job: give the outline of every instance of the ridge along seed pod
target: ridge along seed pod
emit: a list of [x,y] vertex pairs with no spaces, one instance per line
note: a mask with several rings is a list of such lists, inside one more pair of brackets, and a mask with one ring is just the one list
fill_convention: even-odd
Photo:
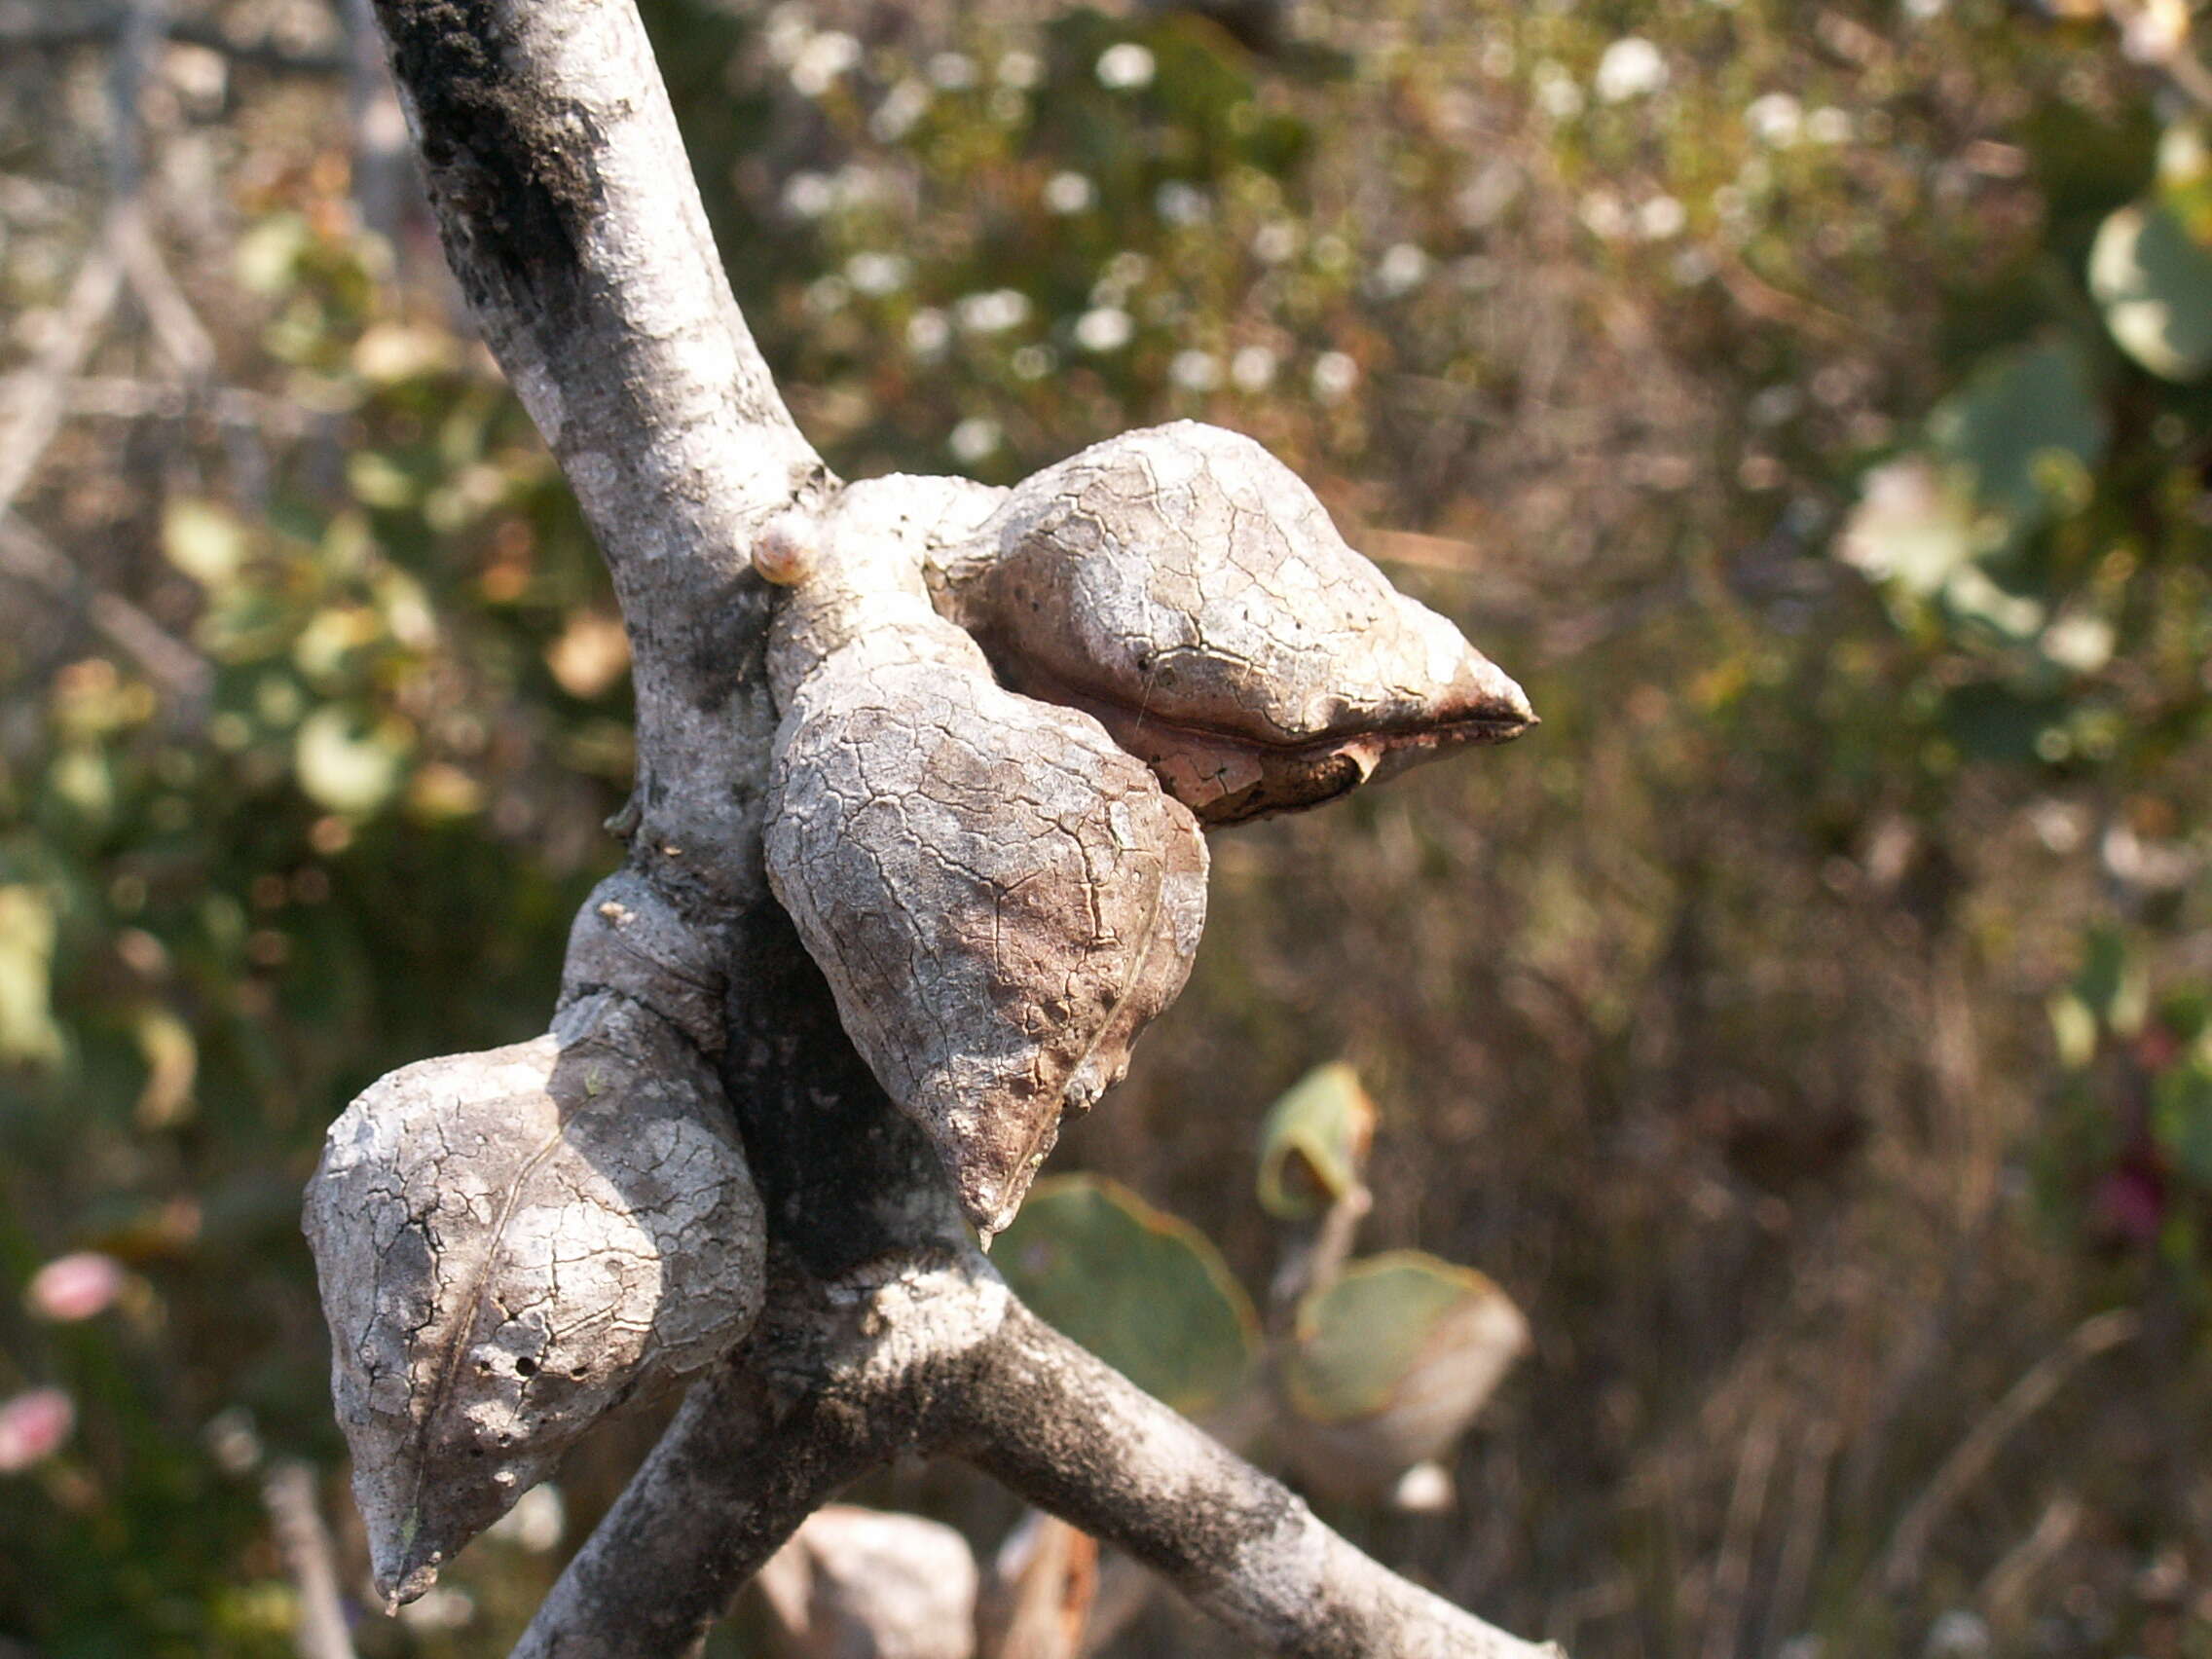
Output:
[[772,631],[768,665],[780,711],[764,845],[769,881],[832,989],[845,1030],[890,1097],[931,1136],[969,1218],[987,1238],[1010,1222],[1068,1111],[1084,1111],[1124,1074],[1134,1037],[1183,987],[1203,921],[1206,851],[1196,821],[1088,716],[1001,689],[974,641],[931,610],[916,550],[937,481],[893,479],[853,487],[812,534],[811,571],[787,599]]
[[413,1063],[376,1082],[332,1124],[304,1213],[333,1344],[333,1394],[354,1463],[353,1489],[368,1529],[374,1582],[393,1605],[422,1595],[451,1557],[551,1471],[567,1449],[614,1408],[656,1392],[729,1350],[757,1317],[764,1289],[763,1215],[720,1085],[697,1046],[663,1016],[626,996],[600,990],[571,998],[549,1034],[522,1045]]
[[1023,481],[973,537],[932,554],[930,576],[940,608],[973,633],[1009,687],[1090,713],[1210,827],[1312,805],[1463,745],[1505,742],[1536,722],[1522,689],[1438,614],[1397,591],[1372,563],[1348,547],[1307,484],[1248,437],[1188,421],[1109,439]]

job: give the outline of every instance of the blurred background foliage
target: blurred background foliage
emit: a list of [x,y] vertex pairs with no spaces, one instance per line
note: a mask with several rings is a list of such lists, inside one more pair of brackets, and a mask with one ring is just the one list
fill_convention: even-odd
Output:
[[[1214,918],[1191,991],[1054,1164],[1113,1176],[1044,1188],[1008,1258],[1047,1304],[1053,1272],[1151,1274],[1152,1294],[1064,1295],[1064,1319],[1175,1307],[1185,1349],[1120,1354],[1152,1386],[1220,1410],[1255,1363],[1323,1418],[1378,1398],[1372,1348],[1412,1367],[1465,1308],[1519,1308],[1530,1349],[1420,1494],[1343,1493],[1317,1456],[1289,1471],[1368,1548],[1489,1616],[1593,1656],[2212,1655],[2212,86],[2186,0],[1583,0],[1159,5],[647,0],[730,275],[803,426],[843,474],[954,469],[1004,482],[1123,427],[1190,415],[1252,432],[1316,485],[1351,538],[1524,679],[1547,723],[1522,744],[1215,841]],[[11,1657],[288,1653],[300,1605],[283,1476],[313,1470],[350,1597],[362,1580],[296,1199],[328,1119],[386,1068],[541,1029],[571,909],[608,865],[629,767],[624,640],[589,537],[449,291],[354,0],[182,0],[158,8],[13,0],[0,10],[0,1650]],[[649,1420],[604,1437],[398,1624],[351,1608],[363,1654],[499,1653],[652,1431]],[[1325,1124],[1260,1129],[1268,1104],[1326,1060],[1351,1062],[1382,1109],[1336,1183]],[[862,1495],[955,1520],[987,1551],[1012,1507],[954,1470],[901,1470]],[[1282,1303],[1314,1213],[1369,1190],[1360,1262],[1310,1306]],[[1120,1653],[1223,1652],[1206,1627],[1161,1603],[1124,1614]]]

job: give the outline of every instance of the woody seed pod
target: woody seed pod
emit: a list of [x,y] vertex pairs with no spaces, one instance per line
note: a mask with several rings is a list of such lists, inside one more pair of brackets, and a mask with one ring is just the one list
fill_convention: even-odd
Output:
[[548,1473],[568,1447],[611,1410],[698,1369],[733,1346],[758,1314],[763,1287],[763,1217],[720,1087],[696,1046],[666,1019],[626,996],[600,991],[571,1001],[552,1033],[522,1045],[410,1064],[370,1087],[334,1124],[307,1197],[305,1221],[333,1340],[333,1387],[380,1591],[395,1604],[423,1594],[443,1563]]
[[776,740],[765,848],[768,878],[831,986],[845,1029],[888,1094],[931,1135],[970,1218],[987,1236],[1007,1225],[1054,1139],[1063,1111],[1084,1111],[1124,1075],[1135,1034],[1181,990],[1202,926],[1206,855],[1196,822],[1088,716],[1002,690],[973,641],[930,610],[910,538],[902,538],[895,507],[910,480],[848,490],[835,523],[823,526],[819,566],[786,603],[771,639],[770,667],[783,716]]
[[1396,591],[1375,566],[1346,544],[1310,489],[1252,440],[1216,427],[1181,422],[1110,439],[1023,481],[974,537],[932,554],[930,574],[939,606],[976,635],[1008,686],[1093,714],[1124,748],[1149,761],[1170,793],[1213,826],[1314,804],[1464,744],[1504,742],[1535,722],[1524,693],[1444,618]]

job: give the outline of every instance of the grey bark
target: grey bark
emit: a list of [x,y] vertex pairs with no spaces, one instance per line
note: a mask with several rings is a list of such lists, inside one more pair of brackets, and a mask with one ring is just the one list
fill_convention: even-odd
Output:
[[[554,1037],[511,1056],[551,1146],[588,1133],[596,1094],[561,1088],[572,1046],[618,1012],[633,1030],[621,1090],[672,1089],[684,1113],[733,1113],[758,1221],[751,1244],[735,1174],[724,1177],[727,1259],[762,1263],[749,1288],[685,1264],[686,1229],[654,1247],[663,1297],[698,1288],[744,1336],[697,1382],[663,1440],[546,1600],[518,1654],[664,1656],[688,1651],[745,1579],[839,1487],[901,1453],[948,1451],[1142,1557],[1245,1636],[1282,1653],[1510,1655],[1539,1652],[1393,1577],[1316,1522],[1300,1502],[1019,1309],[963,1223],[999,1220],[1061,1110],[1096,1093],[1095,1061],[1179,985],[1186,941],[1172,945],[1172,984],[1124,958],[1152,924],[1095,908],[1083,929],[1048,915],[1026,977],[993,967],[963,907],[1010,889],[980,805],[924,767],[915,788],[947,797],[945,836],[976,838],[965,878],[928,899],[943,925],[907,940],[914,966],[941,944],[947,973],[986,956],[972,1008],[898,1007],[838,949],[821,899],[880,908],[916,901],[906,879],[847,880],[811,871],[807,807],[867,767],[869,719],[916,709],[858,686],[809,704],[848,651],[946,671],[924,725],[978,752],[1043,729],[1126,761],[1085,714],[1005,693],[930,601],[957,613],[954,570],[979,579],[1023,538],[974,545],[978,525],[1017,498],[936,479],[842,490],[793,424],[728,291],[640,21],[627,0],[375,0],[450,261],[498,358],[563,466],[607,557],[631,634],[638,703],[639,781],[622,821],[630,862],[577,918]],[[340,1248],[319,1261],[338,1340],[339,1387],[394,1407],[385,1429],[434,1472],[442,1420],[415,1369],[425,1331],[522,1354],[475,1303],[441,1296],[481,1229],[415,1227],[374,1182],[363,1206],[417,1242],[428,1303],[379,1302],[376,1252]],[[945,1051],[953,1071],[993,1051],[992,1020],[1030,1026],[1029,1102],[1007,1158],[1001,1122],[944,1136],[960,1102],[920,1088],[862,1037],[868,1020],[943,1019],[965,1027]],[[1158,758],[1138,754],[1120,801],[1069,803],[1072,842],[1104,865],[1072,888],[1102,907],[1150,855],[1157,883],[1202,866],[1202,850]],[[1527,723],[1518,690],[1460,643],[1430,680],[1394,681],[1383,730],[1313,706],[1318,739],[1360,748],[1355,784],[1384,753],[1455,742],[1467,674],[1482,682],[1483,719]],[[440,1110],[440,1134],[479,1097],[481,1058],[460,1057]],[[468,1419],[545,1448],[507,1392]],[[857,516],[866,532],[825,564],[802,531]],[[387,1591],[420,1589],[421,1540],[379,1559]],[[351,1235],[332,1203],[341,1159],[310,1189],[321,1233]],[[1104,962],[1105,977],[1059,1007],[1038,987]],[[793,849],[771,895],[762,830],[784,822]],[[616,1220],[669,1201],[663,1180],[641,1198],[611,1183]],[[1208,630],[1161,610],[1145,625],[1183,630],[1204,670]],[[752,560],[793,588],[773,651],[774,593]],[[966,1179],[962,1156],[991,1150],[994,1192]],[[443,1215],[453,1197],[432,1181],[420,1202]],[[602,1168],[640,1160],[593,1141]],[[608,1407],[646,1379],[598,1389]]]

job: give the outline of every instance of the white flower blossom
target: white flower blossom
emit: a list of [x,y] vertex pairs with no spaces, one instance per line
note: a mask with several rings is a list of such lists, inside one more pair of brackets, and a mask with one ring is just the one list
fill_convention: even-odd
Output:
[[1170,224],[1185,227],[1201,224],[1211,217],[1211,203],[1204,191],[1186,182],[1172,180],[1161,184],[1155,194],[1155,208],[1160,217]]
[[1677,198],[1661,194],[1642,203],[1637,211],[1637,229],[1646,240],[1666,240],[1679,235],[1686,226],[1687,214],[1683,205]]
[[846,262],[845,275],[854,289],[866,295],[880,296],[896,291],[904,285],[910,273],[910,262],[902,255],[879,251],[857,253]]
[[997,452],[1003,441],[1002,429],[996,421],[983,416],[972,416],[958,423],[947,439],[947,449],[957,462],[971,465],[981,461]]
[[1569,120],[1580,114],[1585,106],[1585,98],[1581,88],[1570,73],[1559,62],[1547,59],[1537,64],[1531,72],[1531,82],[1536,103],[1543,112],[1555,120]]
[[1832,106],[1825,106],[1814,111],[1806,119],[1804,129],[1806,137],[1812,142],[1824,145],[1835,145],[1848,142],[1854,134],[1852,117],[1845,110]]
[[1315,394],[1324,401],[1338,401],[1349,394],[1358,381],[1358,366],[1350,356],[1341,351],[1331,350],[1321,354],[1315,360],[1311,373],[1311,383]]
[[995,67],[995,78],[1003,86],[1021,91],[1033,90],[1044,81],[1044,63],[1034,53],[1016,49],[1002,54]]
[[943,91],[959,91],[972,88],[977,80],[977,68],[972,57],[957,52],[945,51],[933,55],[927,66],[927,74],[933,85]]
[[828,213],[835,203],[836,192],[831,180],[819,171],[797,171],[787,180],[782,193],[782,204],[785,210],[795,217],[806,219],[819,218]]
[[810,98],[822,96],[843,75],[858,65],[861,55],[860,44],[852,35],[836,30],[825,30],[812,36],[798,52],[788,72],[793,90]]
[[1156,59],[1150,50],[1136,43],[1123,42],[1109,48],[1097,58],[1095,73],[1100,85],[1111,91],[1139,91],[1151,83],[1156,73]]
[[1264,346],[1253,345],[1241,348],[1232,357],[1229,373],[1232,381],[1239,390],[1255,393],[1265,390],[1272,384],[1277,370],[1277,357],[1274,351]]
[[960,326],[974,333],[984,334],[1000,333],[1015,327],[1027,319],[1031,308],[1027,297],[1016,290],[1004,288],[963,295],[955,304]]
[[929,88],[918,79],[908,77],[896,84],[878,105],[869,120],[869,134],[880,143],[895,144],[904,137],[928,110],[932,99]]
[[1169,365],[1170,379],[1177,387],[1190,392],[1200,393],[1216,389],[1221,383],[1222,373],[1220,359],[1212,353],[1198,350],[1187,350],[1177,353]]
[[1097,192],[1092,180],[1081,172],[1062,170],[1052,175],[1044,188],[1043,201],[1048,209],[1055,214],[1068,215],[1086,211],[1095,203]]
[[1578,211],[1584,226],[1593,234],[1603,239],[1613,240],[1624,236],[1629,228],[1629,216],[1618,196],[1609,189],[1600,188],[1587,193],[1580,202]]
[[1612,104],[1656,92],[1668,85],[1668,66],[1656,46],[1641,36],[1629,36],[1613,42],[1602,56],[1594,80],[1594,89],[1601,100]]
[[917,356],[927,359],[940,354],[949,343],[951,331],[949,322],[942,311],[933,307],[916,311],[908,320],[905,331],[906,348]]
[[1254,255],[1266,264],[1281,264],[1296,254],[1300,240],[1300,229],[1293,220],[1272,220],[1262,225],[1254,235],[1251,243]]
[[1761,95],[1746,108],[1744,117],[1747,129],[1754,140],[1771,146],[1785,147],[1795,142],[1802,129],[1802,109],[1798,100],[1788,92],[1776,92]]
[[1373,287],[1384,297],[1398,297],[1418,286],[1427,275],[1430,263],[1425,251],[1412,242],[1400,242],[1387,249],[1377,266],[1373,276]]
[[1134,322],[1127,312],[1118,307],[1102,306],[1086,312],[1075,324],[1074,337],[1078,345],[1089,351],[1103,353],[1123,349],[1134,336]]

